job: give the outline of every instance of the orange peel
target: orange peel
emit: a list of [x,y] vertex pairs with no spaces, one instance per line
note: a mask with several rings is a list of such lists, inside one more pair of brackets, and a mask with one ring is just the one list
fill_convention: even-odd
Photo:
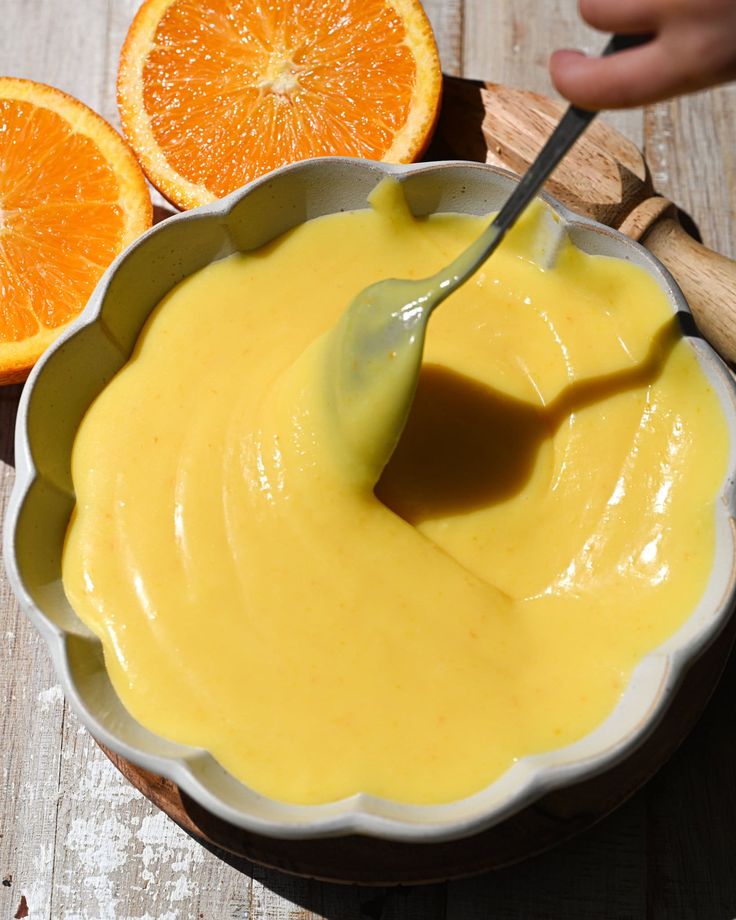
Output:
[[100,277],[116,256],[152,224],[152,206],[145,179],[130,149],[110,125],[80,101],[53,87],[23,79],[0,77],[0,290],[0,384],[22,381],[45,349],[80,313]]

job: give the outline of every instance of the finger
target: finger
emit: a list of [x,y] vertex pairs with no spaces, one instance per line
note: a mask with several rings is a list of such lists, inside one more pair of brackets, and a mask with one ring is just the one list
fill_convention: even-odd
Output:
[[587,57],[577,51],[556,51],[550,61],[550,72],[554,85],[560,93],[575,105],[590,110],[634,107],[659,101],[691,88],[689,75],[677,67],[665,51],[661,40],[655,40],[645,45],[605,57]]
[[661,20],[661,0],[615,0],[579,0],[579,8],[582,18],[595,29],[606,32],[634,33],[655,31]]

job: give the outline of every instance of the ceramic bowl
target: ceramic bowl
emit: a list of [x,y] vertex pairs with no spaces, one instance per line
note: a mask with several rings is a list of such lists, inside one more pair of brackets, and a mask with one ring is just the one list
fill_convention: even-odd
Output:
[[[705,594],[681,629],[638,664],[613,714],[593,732],[571,746],[522,759],[486,789],[466,799],[438,806],[404,805],[365,795],[319,806],[293,806],[268,799],[236,781],[207,752],[166,741],[136,723],[119,702],[105,670],[101,644],[80,621],[66,600],[59,571],[66,528],[75,501],[70,472],[70,455],[76,430],[90,403],[127,360],[150,312],[173,286],[208,263],[233,252],[258,247],[305,220],[341,210],[366,207],[366,198],[383,176],[395,176],[403,183],[411,209],[419,215],[443,210],[482,215],[499,208],[516,182],[510,174],[478,164],[444,163],[403,167],[332,157],[289,166],[256,181],[219,202],[172,218],[148,232],[112,264],[77,323],[45,354],[28,381],[20,403],[16,436],[17,477],[6,521],[4,551],[9,578],[20,603],[48,644],[59,681],[70,704],[96,739],[139,766],[170,779],[215,816],[252,832],[283,838],[312,838],[356,833],[391,840],[432,842],[468,836],[503,820],[557,786],[577,783],[615,765],[646,739],[666,709],[686,669],[725,626],[734,600],[734,477],[736,473],[736,393],[728,372],[712,349],[696,335],[687,337],[722,404],[731,434],[730,462],[716,505],[717,553]],[[589,253],[615,256],[638,264],[653,276],[688,329],[689,312],[683,296],[665,269],[646,250],[616,232],[572,213],[554,200],[546,198],[577,245]]]

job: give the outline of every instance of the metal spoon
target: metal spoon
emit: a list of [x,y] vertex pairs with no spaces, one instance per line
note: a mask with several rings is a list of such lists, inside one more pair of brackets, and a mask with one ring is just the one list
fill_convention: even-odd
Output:
[[[493,252],[552,172],[595,116],[595,112],[570,106],[536,159],[492,222],[479,238],[450,264],[429,278],[417,280],[387,279],[369,286],[356,296],[326,341],[329,398],[337,421],[339,436],[364,476],[374,485],[395,448],[408,417],[418,380],[428,320],[436,307],[474,274]],[[651,37],[614,35],[602,53],[606,55],[644,43]]]

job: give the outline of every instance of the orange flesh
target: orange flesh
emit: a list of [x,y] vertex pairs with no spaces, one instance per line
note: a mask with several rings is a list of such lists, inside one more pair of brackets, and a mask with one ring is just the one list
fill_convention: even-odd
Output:
[[414,53],[404,41],[406,32],[401,16],[382,0],[345,0],[327,5],[321,0],[295,0],[285,9],[283,3],[267,0],[257,4],[234,0],[177,0],[162,17],[143,69],[143,100],[156,141],[175,170],[191,182],[205,186],[219,197],[276,166],[310,157],[336,154],[381,159],[408,118],[416,72]]
[[35,334],[41,327],[51,329],[63,325],[76,315],[91,293],[103,271],[120,249],[125,227],[125,216],[119,204],[120,190],[115,174],[91,138],[75,133],[67,121],[53,111],[20,100],[0,99],[0,308],[0,342],[18,342]]

